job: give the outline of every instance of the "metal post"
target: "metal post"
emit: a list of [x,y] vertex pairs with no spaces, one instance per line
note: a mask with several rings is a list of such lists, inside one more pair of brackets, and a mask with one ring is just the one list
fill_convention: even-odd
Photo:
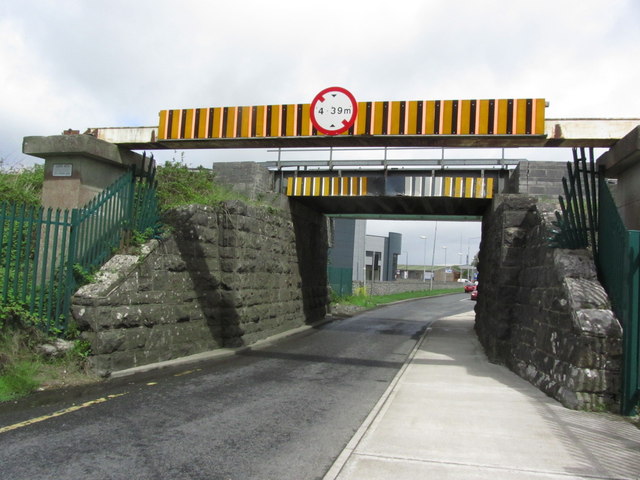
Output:
[[444,249],[445,255],[444,268],[445,266],[445,284],[447,281],[447,261],[446,257],[447,251],[447,246],[443,246],[442,248]]
[[408,251],[405,252],[406,256],[406,268],[405,266],[406,273],[406,277],[408,280],[409,276],[409,268],[408,255]]
[[420,238],[424,239],[424,247],[423,266],[423,282],[426,282],[426,261],[427,241],[427,236],[425,235],[421,235]]
[[433,290],[433,281],[435,274],[434,269],[433,271],[434,266],[435,250],[437,235],[437,227],[438,223],[437,220],[435,224],[434,235],[433,245],[432,256],[432,272],[430,282],[430,290]]

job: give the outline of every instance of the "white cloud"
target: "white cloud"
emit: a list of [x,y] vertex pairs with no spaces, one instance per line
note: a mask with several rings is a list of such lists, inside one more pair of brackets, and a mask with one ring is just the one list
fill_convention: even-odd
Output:
[[640,7],[635,0],[579,0],[523,2],[504,0],[459,0],[447,2],[431,0],[363,0],[214,2],[202,0],[152,0],[93,2],[74,0],[25,0],[4,3],[0,8],[0,113],[7,121],[0,130],[0,155],[19,153],[22,136],[55,134],[69,127],[148,125],[156,123],[158,111],[163,108],[305,102],[325,86],[341,85],[351,89],[359,100],[543,97],[550,101],[549,117],[640,116],[640,98],[633,95],[640,72],[640,31],[634,23],[640,16]]

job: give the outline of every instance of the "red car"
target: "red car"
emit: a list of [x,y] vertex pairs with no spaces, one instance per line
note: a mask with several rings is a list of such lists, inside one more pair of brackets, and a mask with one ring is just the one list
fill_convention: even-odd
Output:
[[478,291],[476,287],[471,293],[470,299],[474,301],[477,301],[478,295]]
[[466,285],[465,283],[464,289],[465,293],[467,293],[472,292],[476,290],[476,285],[472,283],[467,283]]

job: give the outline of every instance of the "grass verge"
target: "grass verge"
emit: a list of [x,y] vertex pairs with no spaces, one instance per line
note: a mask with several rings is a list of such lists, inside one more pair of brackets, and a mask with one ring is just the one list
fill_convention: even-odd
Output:
[[26,396],[35,391],[91,383],[97,381],[98,377],[89,373],[86,364],[87,350],[84,342],[79,341],[73,342],[73,347],[55,357],[49,357],[40,352],[39,346],[46,343],[51,343],[54,339],[47,338],[40,332],[32,328],[23,329],[5,328],[0,331],[0,402],[11,401]]
[[447,294],[462,293],[460,288],[445,289],[405,292],[387,295],[369,296],[363,294],[359,294],[338,298],[332,303],[336,305],[352,305],[363,309],[374,308],[378,306],[399,301],[426,297]]

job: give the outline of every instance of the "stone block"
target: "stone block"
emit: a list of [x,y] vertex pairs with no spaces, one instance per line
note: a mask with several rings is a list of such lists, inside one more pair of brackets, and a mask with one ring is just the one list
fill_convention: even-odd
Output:
[[92,352],[99,355],[102,354],[110,354],[122,348],[125,342],[125,333],[121,330],[112,330],[110,331],[105,331],[101,332],[94,337],[92,345]]
[[622,338],[622,327],[611,310],[605,309],[583,309],[579,310],[574,310],[573,317],[575,330],[586,335],[591,335],[601,337],[605,337]]

